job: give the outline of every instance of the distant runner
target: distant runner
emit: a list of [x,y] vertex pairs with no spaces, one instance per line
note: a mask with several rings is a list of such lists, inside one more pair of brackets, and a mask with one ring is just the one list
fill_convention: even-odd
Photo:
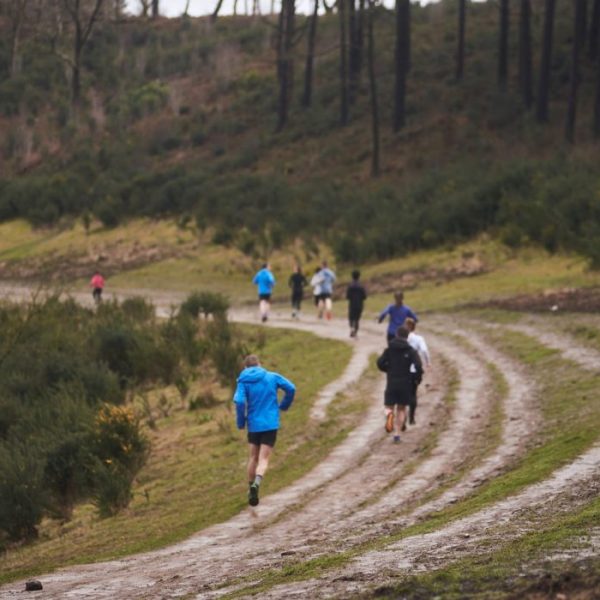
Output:
[[332,318],[332,303],[333,285],[336,280],[336,274],[330,269],[329,269],[327,261],[322,261],[322,268],[320,272],[321,278],[321,297],[323,301],[325,310],[325,318],[329,320]]
[[386,317],[389,316],[389,321],[387,331],[387,336],[388,342],[395,338],[398,327],[402,326],[406,318],[412,318],[416,323],[418,319],[414,312],[407,306],[403,304],[404,297],[403,292],[397,292],[394,294],[395,300],[395,304],[388,305],[380,314],[378,318],[379,323],[383,322]]
[[315,307],[317,308],[318,317],[320,320],[323,316],[324,304],[322,297],[322,282],[321,267],[317,267],[313,276],[310,283],[311,287],[313,287],[313,295]]
[[[384,403],[386,415],[385,428],[386,432],[391,433],[395,428],[394,443],[400,443],[400,436],[406,417],[406,406],[411,405],[414,386],[413,381],[420,378],[423,372],[421,362],[417,352],[408,343],[407,339],[409,331],[403,327],[398,327],[397,336],[389,342],[388,346],[381,356],[377,359],[377,365],[380,370],[387,373],[387,382],[384,399]],[[413,365],[415,373],[410,373]]]
[[297,318],[300,314],[302,298],[303,300],[304,287],[308,285],[308,282],[299,265],[296,265],[294,269],[294,273],[290,276],[288,284],[291,289],[292,318]]
[[103,290],[105,286],[105,280],[98,270],[96,271],[92,278],[90,282],[90,286],[93,289],[92,294],[94,302],[98,305],[102,300],[102,296]]
[[[295,387],[293,383],[277,373],[270,372],[261,367],[257,355],[248,355],[244,360],[244,368],[238,377],[236,390],[233,399],[235,403],[237,428],[243,429],[247,424],[249,449],[247,471],[249,484],[248,501],[251,507],[259,504],[259,488],[268,467],[269,461],[276,439],[280,423],[279,411],[286,411],[294,401]],[[285,391],[282,401],[278,402],[278,389]]]
[[[421,336],[415,333],[416,323],[413,319],[409,317],[404,321],[404,326],[409,332],[407,340],[411,347],[417,351],[422,362],[422,365],[428,369],[431,365],[430,354],[425,339]],[[409,424],[412,425],[416,424],[415,416],[417,405],[417,390],[420,380],[420,378],[415,377],[413,381],[414,389],[413,400],[409,407]]]
[[352,281],[348,287],[346,293],[346,298],[348,301],[350,332],[350,337],[356,337],[359,327],[359,323],[362,313],[365,301],[367,297],[366,291],[362,284],[359,282],[360,276],[360,271],[354,270],[352,273]]
[[259,310],[262,322],[266,322],[268,320],[272,290],[275,284],[275,278],[271,272],[269,263],[265,263],[262,267],[256,274],[253,279],[253,284],[257,286],[259,301]]

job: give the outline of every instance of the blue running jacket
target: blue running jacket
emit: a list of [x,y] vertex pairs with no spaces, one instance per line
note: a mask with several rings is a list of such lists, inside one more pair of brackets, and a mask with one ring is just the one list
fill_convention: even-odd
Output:
[[[256,432],[275,430],[279,428],[279,411],[288,409],[293,401],[296,389],[294,384],[282,376],[258,366],[252,366],[244,369],[240,374],[237,381],[237,387],[233,399],[236,406],[236,417],[238,429],[243,429],[247,422],[248,432]],[[278,389],[284,390],[285,394],[280,404],[278,401]]]

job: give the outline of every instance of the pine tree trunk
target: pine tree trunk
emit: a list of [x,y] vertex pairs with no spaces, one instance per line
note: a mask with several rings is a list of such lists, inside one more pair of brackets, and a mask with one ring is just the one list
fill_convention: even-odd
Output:
[[531,0],[521,0],[519,30],[519,79],[521,94],[526,107],[530,109],[533,103],[533,76],[532,53],[531,24]]
[[[215,22],[217,19],[223,3],[223,0],[218,0],[214,10],[212,14],[211,15],[211,22]],[[237,7],[237,0],[235,0],[234,7],[234,14],[235,14]]]
[[371,173],[373,177],[379,176],[380,170],[380,153],[379,130],[379,117],[374,55],[375,55],[373,28],[374,10],[374,0],[369,0],[368,16],[367,21],[367,35],[368,39],[367,50],[367,57],[372,123],[372,156]]
[[405,125],[406,117],[405,113],[406,91],[406,83],[408,68],[408,33],[409,29],[408,22],[409,13],[407,7],[409,0],[396,0],[396,31],[395,54],[395,74],[394,97],[394,115],[393,128],[394,132],[398,132]]
[[594,115],[593,130],[594,136],[596,140],[600,140],[600,57],[596,57],[596,89],[594,107]]
[[594,0],[591,19],[589,29],[589,55],[592,60],[596,59],[598,55],[598,49],[600,41],[599,37],[600,35],[600,0]]
[[284,128],[288,120],[289,106],[293,82],[293,63],[291,53],[293,44],[294,30],[295,6],[295,0],[282,0],[279,21],[277,47],[277,74],[279,85],[278,120],[276,129],[279,133]]
[[500,0],[500,17],[499,40],[498,76],[498,84],[501,88],[506,89],[508,78],[508,52],[509,30],[509,21],[510,15],[509,0]]
[[346,12],[345,8],[346,0],[337,0],[340,26],[340,121],[343,126],[349,123],[349,92],[348,79],[347,56],[347,43],[346,20]]
[[548,122],[549,118],[549,101],[550,79],[553,39],[555,0],[545,0],[545,8],[544,25],[542,45],[542,51],[536,109],[536,115],[538,122],[543,123]]
[[575,142],[576,111],[577,105],[577,95],[580,77],[579,68],[580,49],[585,38],[583,25],[585,6],[585,0],[575,0],[575,10],[573,31],[572,54],[570,76],[570,88],[567,115],[566,130],[566,140],[572,144]]
[[319,0],[315,0],[313,14],[310,21],[308,34],[307,53],[305,69],[304,89],[301,103],[303,107],[307,107],[311,106],[312,96],[313,72],[316,37],[318,18]]
[[347,0],[348,18],[348,29],[349,51],[348,57],[349,73],[349,104],[353,105],[355,101],[357,93],[358,83],[357,57],[356,53],[357,47],[357,20],[355,0]]
[[456,80],[460,82],[463,78],[464,72],[465,40],[466,20],[466,0],[459,0],[458,21],[458,39],[456,61]]
[[358,79],[360,83],[360,74],[362,70],[364,49],[364,32],[365,10],[365,0],[359,0],[359,3],[357,19],[357,35],[356,44],[357,42],[356,56],[358,75]]

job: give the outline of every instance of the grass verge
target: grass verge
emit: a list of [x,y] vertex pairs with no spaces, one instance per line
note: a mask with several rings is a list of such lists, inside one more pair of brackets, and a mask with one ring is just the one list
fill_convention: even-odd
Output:
[[[99,520],[92,504],[79,505],[71,522],[46,530],[38,542],[6,553],[2,558],[1,583],[37,573],[47,572],[63,566],[104,560],[158,548],[185,538],[203,528],[233,516],[246,506],[245,460],[246,450],[245,433],[235,429],[231,403],[227,401],[209,409],[193,412],[180,410],[158,421],[158,429],[153,434],[153,452],[148,463],[140,473],[129,508],[115,518]],[[265,344],[258,351],[266,368],[281,372],[293,380],[298,388],[297,398],[290,411],[283,416],[281,433],[270,471],[264,483],[264,493],[272,493],[287,485],[316,465],[349,431],[362,410],[362,406],[356,405],[344,410],[348,417],[341,428],[334,418],[314,428],[307,429],[310,408],[317,393],[324,385],[341,374],[351,355],[351,347],[345,343],[326,340],[301,332],[264,328],[259,336]],[[290,447],[295,447],[294,455],[303,457],[303,461],[291,460]]]
[[600,527],[600,499],[596,498],[574,513],[557,517],[551,525],[512,541],[496,551],[488,554],[482,553],[457,561],[442,569],[413,576],[403,576],[401,582],[395,585],[379,588],[373,592],[356,597],[403,598],[414,600],[428,599],[438,596],[448,600],[467,598],[556,598],[559,593],[586,591],[590,594],[577,598],[596,598],[600,596],[600,559],[591,557],[580,560],[547,558],[551,555],[567,556],[582,551],[590,551],[590,532]]

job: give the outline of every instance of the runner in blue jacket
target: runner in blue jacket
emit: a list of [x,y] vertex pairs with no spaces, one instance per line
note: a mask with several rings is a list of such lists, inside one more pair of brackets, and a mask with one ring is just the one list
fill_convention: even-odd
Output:
[[395,304],[388,305],[380,314],[378,318],[378,323],[381,323],[389,315],[389,321],[387,331],[387,338],[388,342],[394,339],[397,331],[404,323],[406,318],[410,318],[417,322],[419,321],[415,313],[407,306],[403,304],[404,297],[403,292],[397,292],[394,294],[395,300]]
[[252,281],[258,288],[259,308],[262,322],[266,322],[269,314],[272,290],[275,284],[275,278],[270,269],[270,265],[266,262],[259,271],[255,275]]
[[[248,501],[251,506],[256,506],[259,502],[259,487],[265,474],[276,439],[280,423],[279,411],[286,411],[293,402],[296,388],[292,382],[277,373],[268,371],[261,367],[257,355],[249,355],[244,360],[244,368],[237,380],[237,386],[233,399],[235,403],[237,428],[242,429],[247,426],[248,433],[249,455],[247,470],[249,484]],[[278,392],[281,388],[285,393],[281,402],[278,401]]]

